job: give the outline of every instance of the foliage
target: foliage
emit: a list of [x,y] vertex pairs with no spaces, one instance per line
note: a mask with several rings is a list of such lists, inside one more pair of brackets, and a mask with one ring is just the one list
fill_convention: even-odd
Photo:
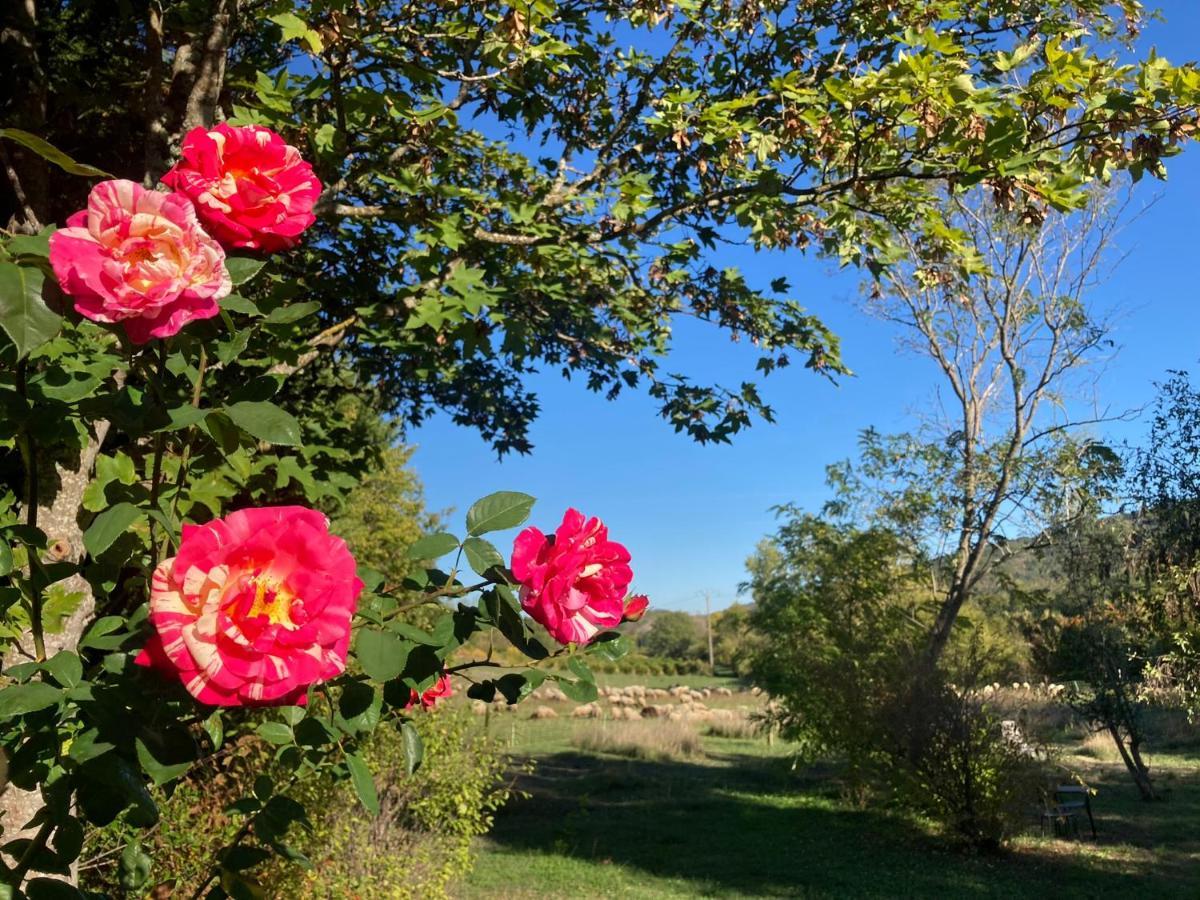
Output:
[[988,707],[979,689],[986,668],[978,629],[965,637],[967,663],[929,673],[918,665],[929,609],[928,568],[908,554],[906,540],[880,527],[866,530],[785,509],[789,515],[768,549],[752,562],[753,625],[764,636],[751,662],[751,677],[774,697],[770,718],[809,761],[833,757],[845,764],[846,786],[861,802],[883,789],[907,807],[933,815],[959,837],[980,848],[995,849],[1013,835],[1038,797],[1036,786],[1042,768],[1002,734],[999,716]]
[[421,768],[409,776],[401,736],[393,730],[380,730],[363,753],[376,783],[381,810],[377,817],[365,813],[348,785],[312,783],[299,799],[315,811],[313,832],[306,834],[299,848],[313,860],[313,869],[307,871],[291,867],[278,871],[270,881],[281,895],[304,896],[316,891],[327,895],[386,898],[446,896],[448,886],[470,868],[472,839],[490,830],[493,813],[509,799],[510,791],[506,777],[507,761],[496,744],[482,733],[463,710],[443,709],[414,718],[426,752]]
[[1093,190],[1080,210],[1035,215],[977,191],[945,197],[945,221],[965,237],[974,254],[968,261],[949,253],[936,236],[900,235],[906,257],[870,288],[867,310],[900,326],[901,345],[933,362],[946,393],[917,433],[884,437],[870,429],[862,436],[859,466],[845,463],[835,470],[843,504],[867,503],[867,518],[881,519],[945,561],[936,590],[943,596],[930,629],[924,665],[931,667],[949,643],[956,618],[1015,537],[1036,535],[1071,515],[1070,491],[1094,463],[1094,453],[1058,400],[1079,384],[1080,371],[1109,347],[1108,328],[1089,302],[1089,292],[1101,281],[1122,210],[1105,191]]
[[690,614],[680,611],[661,610],[655,613],[645,629],[640,631],[637,640],[639,648],[646,654],[671,659],[687,659],[701,656],[701,636],[696,622]]
[[[349,784],[324,777],[305,783],[292,797],[312,811],[311,828],[294,830],[292,850],[304,854],[313,866],[305,870],[282,861],[265,865],[260,877],[278,895],[302,895],[319,885],[329,896],[398,896],[442,896],[447,882],[463,873],[469,863],[469,840],[490,828],[492,812],[509,796],[503,777],[506,762],[492,742],[477,732],[461,712],[443,711],[413,718],[425,749],[424,764],[410,776],[407,772],[403,738],[395,728],[381,729],[371,735],[361,753],[374,773],[383,810],[378,818],[365,813]],[[250,738],[199,768],[175,785],[169,797],[161,787],[153,790],[163,816],[143,848],[152,865],[148,884],[171,890],[201,881],[213,854],[237,831],[237,816],[227,808],[243,794],[256,794],[290,774],[272,755],[269,743]],[[138,843],[140,829],[123,818],[87,836],[88,858],[83,864],[83,886],[91,890],[117,892],[122,850]],[[247,862],[262,862],[260,854],[242,851]]]
[[736,676],[742,677],[749,673],[750,662],[762,637],[753,629],[753,610],[749,605],[739,603],[730,606],[713,615],[714,657],[717,666],[730,671]]
[[[1139,19],[1136,4],[1077,0],[1006,3],[971,11],[957,0],[879,10],[834,0],[800,6],[743,6],[735,28],[721,4],[535,6],[501,11],[476,4],[195,0],[14,6],[4,28],[3,83],[22,86],[0,100],[4,233],[0,241],[0,600],[8,645],[0,697],[0,742],[10,762],[3,880],[18,894],[76,894],[36,876],[70,873],[87,823],[153,828],[161,818],[153,787],[169,789],[196,766],[257,734],[288,776],[255,783],[229,806],[238,826],[185,889],[244,898],[261,893],[255,872],[271,857],[307,862],[294,843],[313,816],[296,798],[308,782],[347,782],[368,811],[381,803],[365,757],[374,730],[398,726],[408,774],[419,766],[422,746],[404,706],[442,674],[496,669],[493,659],[449,660],[475,632],[499,633],[528,665],[473,682],[471,697],[516,702],[547,678],[582,702],[597,692],[580,648],[550,649],[527,628],[502,557],[482,535],[522,524],[533,498],[493,493],[467,511],[467,536],[437,533],[409,548],[418,566],[397,586],[365,567],[349,671],[290,708],[198,713],[189,695],[132,665],[147,635],[146,584],[188,523],[204,523],[236,507],[297,502],[336,514],[394,436],[380,415],[414,423],[442,408],[503,451],[525,450],[537,403],[521,380],[534,367],[554,367],[609,395],[644,386],[672,427],[702,441],[722,441],[771,411],[754,384],[704,385],[662,370],[677,318],[693,316],[755,346],[763,374],[797,359],[818,372],[842,372],[835,337],[790,298],[782,278],[763,287],[710,263],[717,241],[744,238],[756,247],[802,247],[882,273],[903,251],[896,233],[932,234],[947,254],[972,262],[968,240],[947,227],[941,193],[983,184],[1030,217],[1082,205],[1086,183],[1122,168],[1155,174],[1193,131],[1200,72],[1155,58],[1126,66],[1107,52]],[[133,347],[122,332],[79,319],[60,295],[47,259],[49,237],[104,171],[153,187],[185,132],[224,119],[270,125],[313,158],[324,185],[319,225],[300,249],[274,259],[229,257],[236,294],[221,300],[221,313],[161,342]],[[154,868],[141,840],[121,852],[121,887],[141,891]],[[620,636],[605,633],[585,653],[613,660],[627,651]],[[434,612],[427,630],[409,620],[412,603]],[[567,670],[546,667],[552,657],[569,657]]]
[[[709,260],[717,241],[742,238],[759,248],[798,248],[881,271],[904,254],[896,234],[924,235],[969,264],[974,248],[947,220],[939,193],[982,185],[1029,220],[1082,204],[1088,182],[1121,170],[1157,176],[1192,133],[1200,74],[1153,56],[1127,65],[1113,52],[1136,33],[1142,14],[1138,4],[1077,0],[973,5],[954,0],[876,8],[835,0],[795,5],[650,4],[609,1],[587,9],[551,2],[501,12],[464,4],[276,0],[236,11],[226,0],[180,0],[161,7],[138,0],[125,9],[106,3],[46,3],[26,36],[34,54],[12,54],[7,82],[31,84],[30,96],[10,99],[3,118],[121,177],[159,176],[172,138],[203,118],[265,123],[306,146],[325,185],[320,238],[289,263],[290,277],[320,309],[292,346],[336,347],[386,407],[415,422],[440,406],[503,449],[525,450],[537,400],[522,386],[522,375],[538,366],[574,373],[591,389],[611,393],[645,386],[672,427],[703,440],[724,440],[770,410],[753,384],[708,385],[662,369],[676,319],[692,315],[758,347],[763,373],[798,359],[818,371],[841,371],[836,340],[788,295],[784,277],[763,285]],[[79,194],[19,146],[12,150],[40,222],[58,221],[78,206]]]
[[925,811],[943,823],[956,836],[979,850],[995,851],[1024,830],[1042,799],[1050,772],[1049,762],[1017,734],[1006,733],[1000,715],[982,695],[973,674],[979,670],[976,661],[957,669],[955,685],[943,682],[923,689],[921,705],[892,707],[886,732],[902,751],[892,753],[885,762],[884,775],[908,807]]
[[905,556],[903,543],[893,533],[880,529],[863,531],[792,511],[780,529],[767,559],[759,558],[748,586],[755,604],[751,622],[764,638],[751,661],[751,677],[778,702],[775,720],[785,737],[796,742],[806,760],[833,755],[845,758],[852,787],[860,790],[872,776],[876,756],[884,749],[881,728],[889,707],[903,703],[906,676],[920,640],[919,595],[915,590],[921,578],[920,565]]
[[409,556],[409,550],[424,535],[438,530],[438,517],[426,511],[420,482],[409,464],[413,450],[406,447],[390,447],[383,452],[380,466],[366,474],[348,493],[340,511],[334,516],[331,525],[333,531],[343,537],[359,562],[383,575],[386,583],[398,586],[416,566]]
[[1137,574],[1147,626],[1162,644],[1160,655],[1150,661],[1149,676],[1159,691],[1175,694],[1194,720],[1200,717],[1200,582],[1200,542],[1196,525],[1200,507],[1200,394],[1185,373],[1175,371],[1158,389],[1145,442],[1129,454],[1126,495],[1136,537],[1129,559]]

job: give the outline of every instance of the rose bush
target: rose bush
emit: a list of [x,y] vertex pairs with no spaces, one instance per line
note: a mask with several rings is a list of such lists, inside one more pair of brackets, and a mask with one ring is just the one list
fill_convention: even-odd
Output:
[[[83,825],[152,828],[160,816],[150,786],[169,789],[205,761],[272,757],[272,773],[251,777],[252,791],[228,806],[243,822],[215,854],[194,894],[260,895],[252,870],[270,857],[306,861],[287,841],[290,827],[309,820],[298,786],[311,778],[348,782],[366,811],[377,814],[381,803],[363,750],[380,725],[396,724],[408,773],[422,765],[421,740],[408,718],[416,706],[429,710],[451,695],[454,676],[494,661],[471,653],[471,635],[495,628],[529,663],[498,678],[472,678],[468,696],[517,702],[547,678],[583,702],[598,694],[582,648],[543,646],[524,619],[514,570],[536,587],[521,589],[530,610],[565,609],[557,638],[613,660],[627,651],[622,637],[604,629],[619,623],[630,574],[625,548],[608,541],[602,524],[569,511],[554,546],[537,551],[527,533],[510,567],[484,534],[522,526],[535,501],[524,493],[500,492],[479,500],[466,512],[467,537],[432,534],[412,548],[416,569],[397,585],[357,563],[322,511],[277,499],[301,493],[334,506],[354,484],[354,456],[328,442],[334,422],[301,423],[271,399],[290,370],[271,356],[243,358],[251,340],[277,342],[314,307],[260,260],[225,256],[184,194],[148,190],[131,181],[105,180],[92,189],[88,209],[38,240],[0,239],[0,260],[19,251],[22,284],[53,274],[83,319],[53,319],[63,338],[40,337],[31,362],[25,344],[16,347],[22,375],[9,397],[11,442],[28,468],[36,466],[46,436],[62,425],[61,444],[118,433],[112,454],[101,459],[83,498],[82,560],[74,564],[39,526],[39,477],[25,477],[20,519],[11,495],[0,513],[0,601],[18,603],[32,639],[6,666],[0,690],[0,748],[10,761],[9,811],[19,791],[24,811],[8,814],[0,876],[20,897],[52,891],[30,873],[69,873],[84,849]],[[262,250],[290,245],[309,222],[318,184],[294,149],[266,129],[222,126],[189,139],[190,157],[166,180],[194,191],[215,233],[229,244]],[[67,584],[93,591],[97,613],[75,644],[56,643],[47,616],[71,615],[84,592],[66,593]],[[120,890],[145,889],[154,863],[134,838],[119,859]],[[418,608],[429,632],[406,621],[405,612]],[[120,324],[129,342],[92,323]],[[462,558],[482,580],[469,585]],[[206,188],[196,165],[217,179]],[[448,573],[435,562],[454,552]]]
[[162,177],[163,183],[187,195],[192,200],[202,221],[212,234],[228,246],[270,252],[286,249],[298,243],[300,234],[315,222],[313,207],[323,188],[309,163],[302,159],[299,151],[269,129],[256,125],[234,126],[222,122],[211,129],[195,128],[183,138],[182,159]]
[[174,335],[189,322],[218,315],[218,300],[230,293],[231,284],[222,247],[201,228],[191,201],[181,194],[162,194],[130,181],[114,180],[100,183],[90,192],[88,208],[69,217],[66,227],[49,236],[49,260],[64,291],[74,299],[75,310],[92,321],[121,324],[134,344]]
[[157,631],[135,662],[174,674],[197,700],[207,705],[304,704],[308,687],[332,679],[345,669],[351,621],[363,583],[356,575],[355,562],[344,542],[328,533],[328,522],[320,512],[300,507],[244,509],[201,526],[184,526],[178,554],[157,566],[151,582],[149,620]]

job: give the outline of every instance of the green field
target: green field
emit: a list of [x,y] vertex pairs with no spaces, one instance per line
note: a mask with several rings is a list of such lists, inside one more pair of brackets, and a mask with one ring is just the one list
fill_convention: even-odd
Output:
[[[703,754],[683,759],[647,760],[579,749],[571,740],[582,731],[621,727],[621,723],[582,722],[568,718],[534,721],[522,712],[489,714],[486,727],[519,758],[533,758],[536,770],[517,779],[524,794],[499,813],[493,833],[479,842],[476,869],[455,891],[459,898],[610,897],[1028,897],[1200,897],[1200,759],[1176,755],[1152,756],[1152,764],[1170,799],[1149,805],[1138,800],[1121,767],[1106,758],[1102,747],[1064,747],[1063,763],[1080,772],[1099,790],[1094,800],[1100,834],[1098,841],[1041,838],[1031,818],[1030,834],[1001,857],[978,856],[954,849],[925,821],[884,811],[859,809],[843,803],[827,774],[816,768],[794,770],[787,746],[758,739],[701,738]],[[710,705],[741,705],[758,700],[743,694]],[[700,685],[701,679],[664,679]]]

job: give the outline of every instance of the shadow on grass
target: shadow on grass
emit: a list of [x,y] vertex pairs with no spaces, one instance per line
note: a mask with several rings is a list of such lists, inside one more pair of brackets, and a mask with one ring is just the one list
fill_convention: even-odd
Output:
[[1047,841],[1002,857],[979,857],[952,849],[907,818],[884,811],[850,809],[827,790],[829,782],[788,776],[776,762],[756,757],[725,757],[723,766],[689,762],[646,762],[564,752],[538,758],[536,772],[522,777],[518,786],[530,796],[512,801],[497,817],[490,841],[510,850],[545,852],[598,864],[620,864],[659,877],[682,879],[695,886],[696,895],[813,896],[1021,897],[1051,890],[1055,897],[1200,897],[1195,871],[1170,865],[1157,869],[1138,856]]

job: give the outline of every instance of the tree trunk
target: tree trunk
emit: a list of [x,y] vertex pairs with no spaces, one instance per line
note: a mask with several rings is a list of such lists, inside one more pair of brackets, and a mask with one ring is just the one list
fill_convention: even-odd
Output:
[[1141,758],[1139,749],[1141,741],[1132,737],[1128,749],[1116,725],[1109,725],[1108,730],[1137,788],[1142,799],[1148,801],[1157,799],[1148,770]]
[[[38,51],[36,30],[37,14],[35,0],[0,0],[0,82],[20,89],[13,92],[3,124],[40,134],[44,129],[47,102],[45,76]],[[37,233],[47,221],[48,171],[47,162],[37,154],[10,142],[1,142],[0,155],[12,200],[3,204],[8,209],[7,228],[20,233]]]

